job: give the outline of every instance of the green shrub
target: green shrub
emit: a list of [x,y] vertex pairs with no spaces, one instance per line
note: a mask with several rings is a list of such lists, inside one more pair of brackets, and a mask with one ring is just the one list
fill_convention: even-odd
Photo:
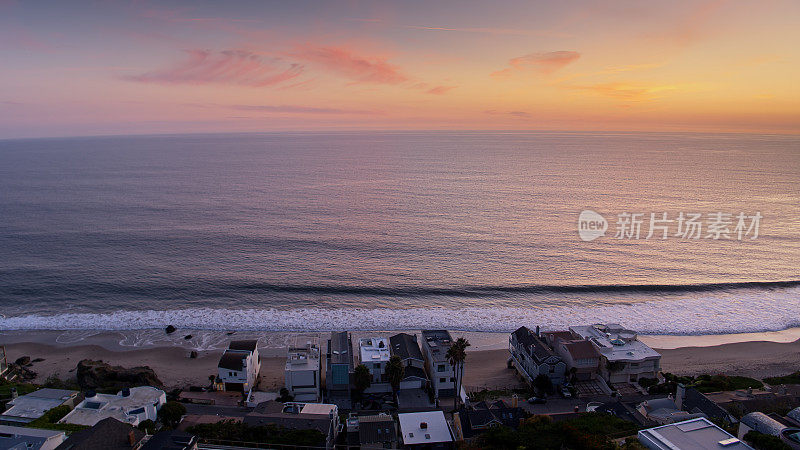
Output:
[[764,378],[765,382],[771,385],[790,384],[800,384],[800,371],[785,376]]
[[790,446],[784,443],[779,437],[760,433],[752,430],[744,435],[744,440],[752,445],[757,450],[792,450]]
[[214,442],[227,442],[231,443],[244,442],[278,445],[307,446],[315,446],[324,445],[326,441],[326,436],[316,430],[297,430],[285,428],[277,425],[255,426],[249,426],[241,422],[232,420],[226,420],[217,423],[196,425],[187,429],[188,432],[196,435],[200,438],[210,440]]

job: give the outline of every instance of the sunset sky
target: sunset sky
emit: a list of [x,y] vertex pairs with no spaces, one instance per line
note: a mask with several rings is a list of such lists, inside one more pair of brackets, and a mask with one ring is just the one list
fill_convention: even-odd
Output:
[[391,129],[464,129],[662,131],[800,132],[800,4],[797,0],[627,1],[207,1],[0,1],[0,137],[240,131]]

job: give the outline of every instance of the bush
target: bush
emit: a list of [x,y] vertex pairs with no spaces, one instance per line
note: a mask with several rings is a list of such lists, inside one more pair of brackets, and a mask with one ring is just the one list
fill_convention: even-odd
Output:
[[610,439],[634,433],[637,429],[636,425],[609,414],[599,413],[584,413],[573,419],[555,422],[548,416],[533,416],[523,421],[517,431],[507,427],[493,427],[478,438],[478,447],[492,449],[525,448],[529,449],[558,450],[566,448],[573,449],[606,449],[615,448]]
[[638,383],[638,384],[644,388],[648,388],[650,387],[658,384],[658,379],[656,378],[650,378],[642,377],[644,378],[639,378]]
[[763,434],[752,430],[744,435],[744,440],[752,445],[757,450],[791,450],[791,447],[783,442],[779,437]]
[[165,427],[174,428],[180,423],[181,419],[186,412],[186,409],[184,405],[175,401],[167,401],[161,408],[158,413],[159,419]]
[[151,435],[155,434],[156,428],[156,423],[151,420],[147,419],[139,424],[137,427],[140,430],[146,432],[146,433]]
[[64,431],[68,434],[85,429],[89,427],[83,425],[67,424],[59,424],[57,422],[67,415],[72,409],[69,405],[61,405],[45,412],[42,416],[26,425],[27,427],[34,428]]
[[278,445],[289,445],[301,447],[305,446],[310,447],[324,445],[326,441],[326,436],[316,430],[297,430],[281,427],[277,425],[255,426],[249,426],[241,422],[230,420],[226,420],[217,423],[196,425],[187,429],[188,432],[196,435],[201,438],[213,440],[217,442],[222,441],[230,443],[245,442]]
[[791,384],[800,384],[800,371],[785,376],[764,378],[764,381],[770,385]]
[[751,388],[756,389],[764,387],[761,381],[752,378],[739,376],[715,375],[707,378],[698,377],[698,381],[693,385],[697,390],[704,393],[719,391],[726,391]]

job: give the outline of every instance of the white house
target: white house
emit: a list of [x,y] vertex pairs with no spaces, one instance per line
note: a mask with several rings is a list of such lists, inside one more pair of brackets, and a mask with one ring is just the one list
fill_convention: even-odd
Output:
[[447,359],[447,352],[453,344],[453,339],[447,330],[424,330],[422,333],[422,355],[425,359],[425,367],[431,379],[431,386],[433,386],[433,392],[436,398],[443,397],[453,397],[456,393],[456,379],[453,371],[453,367]]
[[237,341],[231,341],[227,350],[223,353],[218,365],[218,375],[219,381],[223,386],[225,391],[235,391],[248,392],[256,386],[261,366],[261,362],[258,350],[258,340],[239,340]]
[[610,383],[636,382],[641,378],[656,378],[660,368],[661,355],[645,344],[638,340],[636,332],[625,329],[618,324],[597,325],[569,327],[572,333],[592,343],[601,355],[600,366],[600,373],[604,380]]
[[375,337],[371,338],[363,338],[359,340],[359,347],[360,363],[367,367],[371,375],[371,385],[365,392],[370,393],[391,391],[391,387],[388,382],[388,378],[385,372],[390,358],[389,342],[386,338]]
[[166,402],[166,396],[165,391],[149,386],[122,389],[117,395],[87,393],[86,398],[58,422],[81,425],[93,426],[103,419],[110,418],[135,426],[146,420],[156,421],[158,411]]
[[[320,350],[317,337],[298,337],[296,342],[288,348],[287,360],[285,368],[285,387],[297,401],[318,402],[321,398],[320,386],[321,380],[320,374],[321,366]],[[297,345],[300,340],[305,340],[304,345]]]
[[25,395],[14,398],[7,402],[6,406],[7,410],[0,415],[0,424],[12,425],[21,424],[25,424],[37,419],[45,414],[49,410],[64,404],[73,408],[78,400],[78,391],[44,388]]
[[434,411],[397,414],[403,444],[405,448],[452,448],[454,439],[452,432],[445,418],[443,411]]

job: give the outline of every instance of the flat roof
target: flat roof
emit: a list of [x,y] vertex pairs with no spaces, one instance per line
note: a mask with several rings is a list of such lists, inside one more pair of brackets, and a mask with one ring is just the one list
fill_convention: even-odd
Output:
[[165,393],[163,390],[148,386],[130,388],[130,395],[122,397],[121,392],[116,395],[100,394],[85,399],[63,418],[58,422],[93,426],[100,420],[111,417],[125,423],[135,422],[134,416],[129,416],[128,412],[140,408],[156,404]]
[[732,450],[753,450],[750,446],[715,425],[706,418],[698,418],[639,431],[638,438],[642,443],[650,448],[669,450],[709,449]]
[[62,404],[77,396],[78,392],[69,390],[51,389],[45,388],[19,397],[8,402],[6,411],[2,413],[3,416],[14,417],[25,419],[36,419],[42,416],[45,412]]
[[408,413],[397,414],[404,445],[413,445],[431,443],[452,442],[453,438],[449,427],[442,411],[430,411],[426,412]]
[[422,330],[422,337],[423,345],[427,345],[431,350],[432,358],[437,362],[443,362],[447,361],[446,353],[453,342],[450,333],[446,330]]
[[384,362],[390,360],[390,345],[388,339],[380,337],[374,337],[359,339],[359,348],[361,361],[362,363],[375,362]]
[[610,324],[606,325],[599,325],[577,326],[570,327],[570,331],[575,333],[594,344],[598,351],[610,361],[638,361],[646,359],[661,358],[660,354],[639,340],[635,332],[630,330],[624,329],[616,324]]

